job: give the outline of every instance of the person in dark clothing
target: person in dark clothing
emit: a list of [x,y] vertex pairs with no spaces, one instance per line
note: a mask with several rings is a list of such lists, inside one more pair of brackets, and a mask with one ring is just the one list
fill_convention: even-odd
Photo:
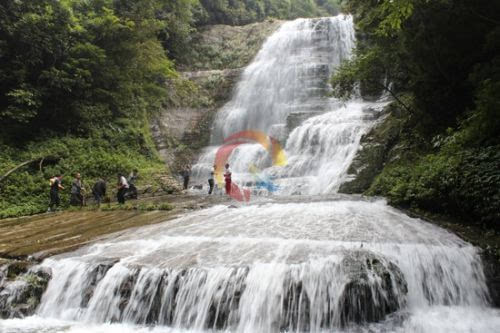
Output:
[[134,169],[130,174],[128,178],[129,190],[128,188],[127,194],[126,194],[128,198],[137,199],[138,197],[138,193],[135,183],[138,177],[138,170],[136,169]]
[[184,190],[187,190],[188,188],[189,181],[191,172],[191,168],[190,165],[186,165],[182,173],[183,181],[183,186]]
[[106,194],[106,183],[104,179],[101,178],[97,180],[97,181],[94,185],[92,191],[95,201],[99,208],[102,201]]
[[226,164],[225,167],[224,180],[225,178],[225,186],[226,194],[230,195],[231,191],[232,181],[231,179],[232,173],[230,169],[229,164]]
[[49,205],[48,212],[57,210],[57,209],[60,204],[59,190],[65,189],[62,185],[62,180],[63,176],[61,175],[56,175],[56,176],[50,179],[50,201]]
[[212,194],[214,187],[214,177],[215,173],[216,165],[214,164],[210,172],[210,175],[208,180],[209,186],[209,191],[208,193],[209,195]]
[[129,187],[128,183],[125,177],[121,174],[119,174],[118,177],[118,188],[117,197],[118,203],[123,204],[125,203],[125,194],[127,191]]
[[75,173],[75,178],[72,183],[71,190],[71,195],[70,204],[73,206],[78,206],[83,207],[83,203],[82,184],[81,177],[80,173]]

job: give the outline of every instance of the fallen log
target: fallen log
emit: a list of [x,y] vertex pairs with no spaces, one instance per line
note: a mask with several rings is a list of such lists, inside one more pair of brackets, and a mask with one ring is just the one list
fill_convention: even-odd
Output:
[[[0,178],[0,182],[1,182],[11,175],[13,173],[19,169],[30,164],[37,162],[39,162],[39,167],[40,171],[42,171],[42,167],[44,160],[49,159],[52,157],[50,156],[44,156],[46,157],[42,157],[25,161],[17,165],[13,168],[8,171],[3,175]],[[58,160],[60,158],[53,158],[54,160]]]

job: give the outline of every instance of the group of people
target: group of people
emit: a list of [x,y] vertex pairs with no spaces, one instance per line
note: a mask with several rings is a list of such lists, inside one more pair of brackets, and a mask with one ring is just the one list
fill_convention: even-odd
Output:
[[[138,177],[138,170],[134,169],[130,174],[128,178],[122,174],[118,174],[117,193],[117,200],[119,204],[125,203],[126,198],[137,199],[138,195],[135,183]],[[83,207],[85,204],[85,192],[80,173],[76,173],[71,185],[70,205]],[[58,174],[50,179],[50,200],[48,212],[56,210],[60,205],[60,199],[59,192],[66,188],[62,185],[63,175]],[[96,203],[99,207],[106,195],[107,185],[106,179],[100,178],[93,184],[92,193]],[[228,196],[231,192],[232,181],[231,179],[232,173],[228,164],[226,164],[224,173],[225,187],[225,191]],[[191,165],[186,165],[181,172],[183,179],[183,187],[186,191],[188,187],[191,173]],[[208,195],[214,193],[216,165],[214,164],[210,172],[208,181],[209,187]]]
[[[225,164],[224,178],[225,182],[225,192],[229,195],[231,191],[232,178],[232,173],[229,164]],[[208,181],[209,187],[208,193],[209,195],[213,193],[215,185],[215,179],[216,165],[214,164],[210,172]],[[184,178],[184,189],[188,189],[189,177],[189,173],[185,177],[186,173],[186,170],[190,170],[190,168],[184,170],[183,176]]]
[[[129,175],[128,180],[122,173],[118,174],[117,195],[117,199],[120,204],[125,203],[125,198],[129,197],[137,200],[137,188],[134,186],[138,176],[138,170],[134,169]],[[70,205],[83,207],[85,204],[85,189],[84,189],[80,173],[76,173],[71,185],[70,195]],[[50,201],[48,209],[48,212],[57,210],[60,204],[60,200],[59,191],[65,189],[63,185],[62,186],[63,175],[58,174],[50,179]],[[106,196],[107,184],[105,179],[99,178],[94,184],[92,188],[92,193],[96,204],[99,206]]]

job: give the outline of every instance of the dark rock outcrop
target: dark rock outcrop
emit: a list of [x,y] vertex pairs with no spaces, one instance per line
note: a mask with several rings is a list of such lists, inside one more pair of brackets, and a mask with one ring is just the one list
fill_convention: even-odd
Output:
[[109,260],[109,261],[101,263],[95,266],[90,273],[87,283],[86,287],[82,291],[82,298],[81,307],[83,308],[87,307],[89,301],[92,297],[96,286],[100,282],[107,272],[118,260]]
[[21,318],[32,315],[40,303],[41,298],[43,293],[46,289],[52,273],[47,269],[38,268],[34,268],[25,273],[18,276],[15,279],[11,280],[4,279],[3,283],[0,287],[0,318]]
[[354,323],[376,322],[384,319],[387,315],[400,309],[406,302],[407,284],[401,271],[394,263],[388,261],[384,258],[368,251],[357,251],[347,255],[342,262],[342,268],[348,277],[348,281],[345,285],[339,301],[340,317],[340,324],[344,326]]
[[362,193],[368,190],[376,177],[388,162],[398,159],[405,147],[400,146],[400,135],[404,120],[392,105],[388,105],[384,110],[375,112],[369,108],[365,110],[366,118],[373,118],[382,117],[382,119],[366,134],[361,138],[360,147],[348,170],[349,179],[340,186],[339,192],[349,194],[358,193]]
[[482,258],[483,268],[489,293],[491,305],[497,308],[500,308],[500,259],[498,256],[487,253],[483,253]]
[[[374,253],[367,251],[354,251],[346,254],[339,267],[332,267],[332,272],[338,269],[343,273],[331,279],[339,279],[340,276],[344,276],[342,284],[337,287],[342,288],[339,298],[335,287],[323,291],[322,300],[326,309],[320,318],[313,318],[318,322],[314,324],[326,329],[349,326],[351,324],[381,321],[388,315],[400,309],[406,304],[407,284],[400,269],[393,263]],[[305,290],[302,280],[290,277],[285,280],[285,291],[282,304],[282,316],[279,328],[284,331],[309,331],[311,320],[311,291]]]

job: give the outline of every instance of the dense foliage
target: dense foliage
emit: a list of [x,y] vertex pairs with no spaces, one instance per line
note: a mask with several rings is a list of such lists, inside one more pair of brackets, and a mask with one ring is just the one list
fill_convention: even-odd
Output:
[[47,132],[84,133],[101,123],[123,116],[134,117],[158,107],[165,92],[163,83],[168,76],[173,74],[173,69],[156,37],[163,24],[155,16],[155,1],[146,0],[133,2],[105,0],[85,1],[59,1],[55,0],[27,1],[5,0],[0,6],[0,29],[2,37],[0,49],[0,119],[3,125],[2,135],[4,139],[23,139],[32,138]]
[[198,25],[211,24],[219,24],[240,25],[263,20],[268,17],[284,19],[292,19],[300,17],[312,17],[334,15],[338,13],[340,0],[200,0],[201,5],[195,14]]
[[407,146],[407,152],[387,165],[370,189],[370,193],[387,195],[393,203],[452,215],[498,228],[500,206],[500,157],[499,153],[500,134],[500,2],[485,0],[452,1],[448,0],[393,0],[376,1],[350,0],[347,7],[355,15],[360,41],[353,60],[344,64],[333,80],[336,96],[348,97],[360,87],[361,93],[371,97],[386,91],[395,98],[395,102],[407,115],[401,145]]

